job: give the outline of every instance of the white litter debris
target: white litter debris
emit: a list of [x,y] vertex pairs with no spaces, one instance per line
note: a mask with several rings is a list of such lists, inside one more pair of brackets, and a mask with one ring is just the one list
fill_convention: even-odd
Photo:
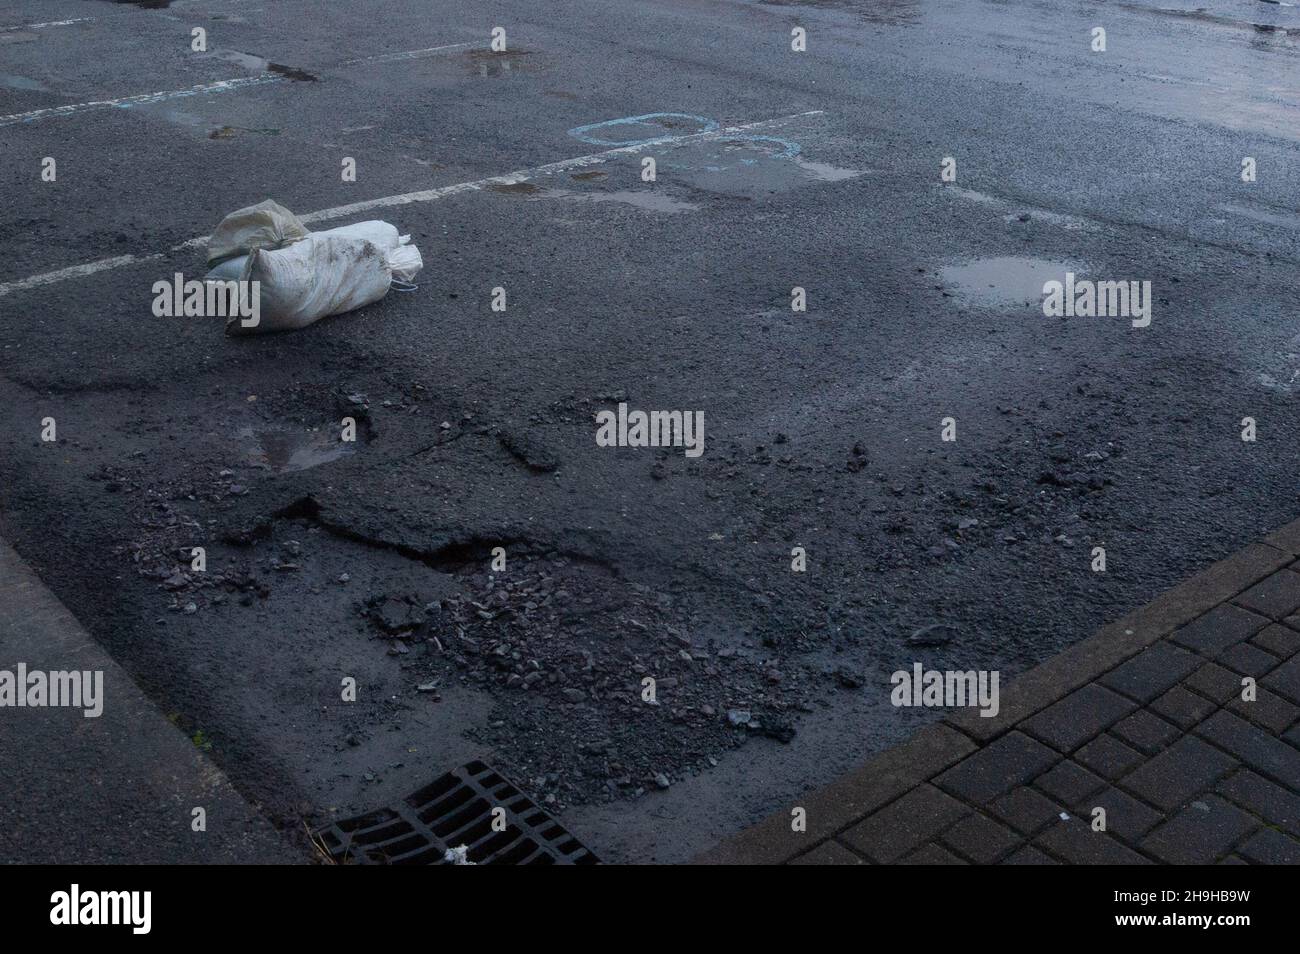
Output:
[[233,318],[226,323],[226,333],[232,335],[301,329],[326,316],[354,310],[382,299],[391,287],[408,285],[424,266],[418,249],[390,223],[372,220],[319,232],[309,232],[291,212],[269,200],[228,215],[209,238],[208,263],[214,266],[206,277],[208,281],[258,282],[260,298],[260,322],[250,327]]
[[454,848],[447,849],[444,854],[444,861],[456,865],[475,865],[476,863],[469,860],[467,856],[468,848],[466,845],[461,845]]

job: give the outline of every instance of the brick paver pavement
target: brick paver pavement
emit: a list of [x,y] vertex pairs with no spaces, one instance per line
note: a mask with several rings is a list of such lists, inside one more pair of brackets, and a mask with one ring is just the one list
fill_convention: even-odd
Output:
[[[991,719],[966,709],[928,727],[826,788],[813,791],[697,859],[703,863],[890,864],[1011,864],[1300,863],[1300,520],[1219,563],[1017,679],[1002,691],[1001,712]],[[805,811],[806,831],[795,831],[792,820],[798,807]],[[1256,698],[1242,699],[1245,679],[1255,679]],[[1105,809],[1104,831],[1092,824],[1097,808]]]

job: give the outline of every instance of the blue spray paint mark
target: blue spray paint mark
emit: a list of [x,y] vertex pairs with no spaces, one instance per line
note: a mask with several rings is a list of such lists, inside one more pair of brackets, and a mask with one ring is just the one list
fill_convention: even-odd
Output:
[[568,131],[570,135],[588,144],[606,146],[641,146],[683,138],[682,135],[669,134],[647,138],[628,140],[603,138],[591,135],[592,131],[627,125],[652,124],[654,120],[666,118],[689,120],[699,124],[700,128],[690,135],[717,131],[721,127],[717,121],[691,114],[662,112],[609,120],[577,127]]

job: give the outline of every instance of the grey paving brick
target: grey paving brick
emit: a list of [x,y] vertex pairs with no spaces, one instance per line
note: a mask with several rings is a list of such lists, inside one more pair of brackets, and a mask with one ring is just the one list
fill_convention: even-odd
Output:
[[1136,706],[1133,702],[1095,683],[1089,683],[1022,723],[1019,727],[1063,753],[1068,753],[1133,711]]
[[1229,604],[1221,604],[1173,633],[1170,638],[1181,645],[1200,653],[1213,657],[1234,644],[1244,641],[1268,625],[1270,620],[1266,617]]
[[1073,818],[1069,821],[1059,822],[1038,835],[1034,843],[1072,864],[1151,864],[1148,859],[1126,847],[1108,833],[1092,831],[1090,824],[1081,819]]
[[1022,837],[1004,825],[978,813],[964,818],[943,834],[941,840],[948,846],[978,864],[991,864],[1024,842]]
[[1195,670],[1202,660],[1195,654],[1162,640],[1103,676],[1100,680],[1105,686],[1145,703],[1150,701],[1176,684]]
[[1092,809],[1099,807],[1106,810],[1106,831],[1130,844],[1134,844],[1163,818],[1162,814],[1117,788],[1111,787],[1091,796],[1085,805],[1078,808],[1081,819],[1090,824],[1093,820]]
[[1300,608],[1300,575],[1288,569],[1283,569],[1274,573],[1236,597],[1233,602],[1248,609],[1276,620],[1285,618]]
[[1058,764],[1034,780],[1034,785],[1043,791],[1050,797],[1070,807],[1076,807],[1081,800],[1104,787],[1106,783],[1103,779],[1074,762],[1067,760]]
[[1215,663],[1206,663],[1186,679],[1185,684],[1221,705],[1242,691],[1242,677]]
[[1300,655],[1296,655],[1281,665],[1262,680],[1263,684],[1296,703],[1300,703]]
[[1279,661],[1277,657],[1253,645],[1244,643],[1230,647],[1217,657],[1216,662],[1239,674],[1260,678],[1279,665]]
[[1182,686],[1176,686],[1151,702],[1150,709],[1185,729],[1191,728],[1218,708],[1217,704],[1196,693],[1190,691]]
[[1124,788],[1146,801],[1166,810],[1172,810],[1187,802],[1195,795],[1210,788],[1212,784],[1235,766],[1234,760],[1201,740],[1191,736],[1185,736],[1125,777],[1122,782]]
[[1263,829],[1245,841],[1237,850],[1244,857],[1257,864],[1288,865],[1300,865],[1300,842],[1288,837],[1273,829]]
[[1255,700],[1248,702],[1237,696],[1229,702],[1228,708],[1237,714],[1269,730],[1279,736],[1300,717],[1300,707],[1295,706],[1263,687],[1257,687]]
[[1114,780],[1120,777],[1146,759],[1144,755],[1107,732],[1076,751],[1074,758],[1081,764],[1107,779]]
[[1021,865],[1058,865],[1058,862],[1031,845],[1026,845],[1015,852],[1003,861],[1002,864]]
[[1162,750],[1181,734],[1178,727],[1146,710],[1140,710],[1115,725],[1112,731],[1120,738],[1146,754],[1151,755]]
[[1300,837],[1300,795],[1293,792],[1247,769],[1243,769],[1218,784],[1217,791],[1261,818],[1269,825],[1278,827],[1296,837]]
[[969,808],[929,784],[921,784],[840,835],[839,839],[854,850],[879,863],[891,863],[930,840],[936,834],[968,812]]
[[1272,624],[1254,636],[1251,642],[1284,659],[1300,652],[1300,623],[1300,617],[1293,616],[1288,619],[1288,623],[1295,622],[1295,628],[1278,624]]
[[912,865],[965,865],[970,864],[939,845],[933,844],[928,844],[904,858],[898,863]]
[[1198,727],[1197,732],[1232,754],[1251,769],[1289,786],[1300,785],[1300,751],[1275,736],[1229,712],[1221,710]]
[[1241,838],[1260,826],[1256,819],[1215,795],[1208,795],[1190,805],[1156,828],[1141,841],[1144,850],[1163,861],[1173,864],[1208,864],[1227,854]]
[[803,854],[792,859],[789,863],[796,865],[860,865],[868,863],[864,859],[837,842],[833,840],[823,843],[809,852]]
[[990,812],[1026,835],[1031,835],[1059,818],[1062,807],[1034,789],[1022,786],[1014,789],[994,801],[990,807]]
[[1058,758],[1054,751],[1019,731],[1012,731],[1000,737],[938,776],[934,781],[942,788],[974,804],[983,805],[1000,795],[1038,775]]

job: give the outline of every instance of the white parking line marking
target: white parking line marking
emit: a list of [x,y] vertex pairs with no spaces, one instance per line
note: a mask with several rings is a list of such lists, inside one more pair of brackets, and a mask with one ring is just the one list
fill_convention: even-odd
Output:
[[433,201],[455,194],[480,190],[490,185],[511,185],[574,168],[598,164],[620,156],[639,153],[656,146],[676,147],[693,143],[725,139],[738,133],[822,114],[822,110],[814,110],[775,119],[766,120],[683,136],[672,136],[568,159],[488,178],[431,189],[363,201],[307,214],[299,218],[305,223],[330,220],[382,208],[419,202]]
[[11,283],[0,285],[0,298],[12,292],[55,283],[133,264],[164,258],[162,252],[143,256],[125,255],[73,266],[34,276]]
[[[302,223],[321,222],[392,206],[433,201],[457,194],[481,190],[489,185],[510,185],[574,168],[600,164],[620,156],[635,154],[656,147],[674,148],[698,142],[714,141],[754,129],[778,125],[824,114],[822,110],[812,110],[783,117],[758,121],[690,135],[666,137],[558,161],[497,176],[430,189],[373,199],[317,211],[300,216]],[[0,285],[0,297],[19,291],[72,279],[107,270],[162,258],[163,252],[142,256],[126,255],[61,269]],[[199,236],[172,247],[169,251],[174,252],[205,246],[208,236]]]
[[11,32],[30,29],[39,29],[62,26],[94,21],[97,18],[91,17],[24,24],[0,28],[0,32]]
[[285,77],[268,73],[255,76],[224,80],[198,85],[184,89],[143,94],[110,100],[88,102],[38,109],[23,113],[0,116],[0,127],[60,116],[66,116],[90,110],[113,108],[127,108],[159,102],[177,98],[214,93],[219,93],[251,86],[283,81]]
[[[109,100],[80,103],[34,110],[0,117],[0,127],[71,115],[87,111],[111,108],[127,108],[191,96],[219,93],[283,81],[288,78],[276,73],[263,73],[255,76],[216,81],[183,89],[142,94]],[[379,64],[419,58],[483,45],[475,42],[463,42],[443,46],[375,55],[349,60],[328,69],[367,64]]]
[[482,42],[473,41],[415,50],[374,55],[348,60],[337,65],[340,67],[371,63],[386,63],[418,58],[455,50],[468,49],[476,46],[486,48]]

